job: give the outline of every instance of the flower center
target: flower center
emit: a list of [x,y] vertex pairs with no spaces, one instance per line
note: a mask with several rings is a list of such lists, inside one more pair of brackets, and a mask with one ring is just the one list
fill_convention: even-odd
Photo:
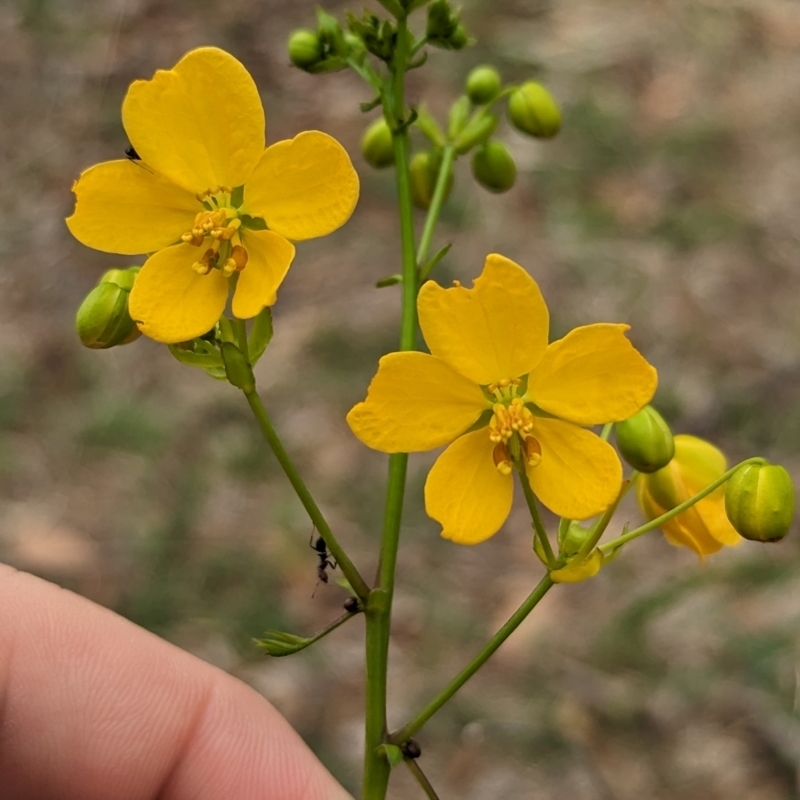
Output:
[[242,246],[239,231],[242,223],[238,210],[232,206],[232,190],[228,187],[213,187],[196,196],[205,209],[197,214],[192,228],[180,236],[183,242],[198,247],[209,244],[201,257],[191,266],[197,273],[203,275],[207,274],[213,269],[220,269],[227,278],[244,269],[247,263],[248,257],[246,249]]
[[541,461],[541,445],[533,435],[535,420],[533,413],[525,406],[524,398],[519,395],[521,384],[520,379],[505,379],[486,388],[495,399],[492,407],[493,413],[488,426],[490,440],[495,443],[493,454],[495,466],[501,474],[510,475],[514,464],[524,460],[527,466],[534,467]]

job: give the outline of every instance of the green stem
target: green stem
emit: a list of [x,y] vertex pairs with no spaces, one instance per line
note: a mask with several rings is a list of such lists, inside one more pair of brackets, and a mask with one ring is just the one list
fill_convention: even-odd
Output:
[[538,505],[525,470],[524,465],[516,471],[518,472],[523,491],[532,519],[535,535],[539,540],[545,554],[547,565],[550,570],[554,569],[557,560],[548,537],[538,509]]
[[731,478],[740,467],[750,464],[766,464],[765,458],[755,457],[743,461],[730,469],[714,482],[710,484],[697,494],[664,514],[637,528],[624,534],[617,538],[607,543],[600,548],[605,556],[619,547],[659,527],[679,514],[684,512],[709,495]]
[[[433,196],[426,218],[416,257],[417,267],[422,270],[430,249],[434,231],[443,205],[445,201],[447,187],[456,157],[455,149],[452,144],[448,144],[444,148]],[[420,279],[424,280],[428,276],[420,273]]]
[[433,787],[419,766],[416,760],[407,758],[403,760],[411,773],[420,785],[425,793],[429,800],[440,800],[440,799]]
[[391,743],[401,745],[414,735],[435,713],[453,697],[456,693],[486,662],[524,620],[554,584],[549,575],[545,575],[536,587],[512,616],[457,676],[426,706],[412,719],[390,736]]
[[257,392],[253,391],[244,393],[264,436],[284,471],[310,518],[356,594],[363,603],[367,603],[369,588],[346,553],[338,542],[275,431],[264,406]]
[[[388,653],[393,593],[408,458],[406,454],[394,454],[389,457],[387,491],[377,584],[366,607],[366,696],[365,761],[362,800],[385,800],[391,766],[379,749],[387,736],[386,706]],[[391,128],[396,170],[402,249],[402,299],[400,351],[408,351],[416,348],[417,322],[416,302],[418,281],[409,168],[410,141],[405,116],[404,78],[408,64],[411,41],[406,17],[398,18],[395,58],[391,66],[390,95],[384,94],[385,110]]]
[[630,477],[623,485],[616,499],[606,510],[590,529],[586,539],[576,555],[574,560],[578,563],[582,562],[589,556],[596,546],[603,535],[619,505],[635,482],[639,473],[634,470]]

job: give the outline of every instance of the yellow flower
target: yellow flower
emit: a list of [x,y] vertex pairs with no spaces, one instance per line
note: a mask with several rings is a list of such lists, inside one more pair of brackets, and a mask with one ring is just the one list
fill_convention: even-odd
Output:
[[[679,435],[674,438],[676,455],[667,466],[654,473],[641,475],[637,481],[637,498],[644,515],[651,521],[689,499],[721,476],[727,469],[725,455],[711,443],[691,435]],[[729,521],[725,512],[725,484],[689,509],[660,526],[669,544],[691,548],[702,558],[721,549],[724,545],[735,546],[741,542],[741,538]]]
[[291,242],[327,235],[348,221],[359,194],[358,178],[346,152],[331,136],[313,130],[265,148],[265,117],[256,85],[243,65],[225,51],[206,46],[187,53],[172,70],[158,70],[150,81],[135,81],[128,90],[122,109],[123,125],[138,158],[104,162],[85,170],[73,187],[77,200],[74,215],[66,220],[71,233],[83,244],[107,252],[131,255],[149,253],[130,296],[130,312],[144,334],[165,344],[187,340],[209,331],[223,313],[233,284],[232,314],[246,320],[276,301],[276,292],[293,260],[295,250]]
[[462,544],[476,544],[495,534],[510,513],[513,492],[512,461],[523,462],[534,493],[554,514],[581,520],[599,513],[615,500],[622,482],[622,466],[612,446],[582,427],[627,419],[648,403],[656,389],[657,373],[625,338],[626,325],[598,324],[578,328],[548,346],[549,313],[536,283],[523,268],[501,255],[488,255],[483,271],[471,290],[458,285],[447,290],[430,281],[421,286],[418,301],[420,325],[431,354],[416,352],[392,353],[382,358],[365,400],[348,413],[348,423],[358,438],[368,446],[387,453],[429,450],[452,442],[432,467],[425,486],[426,513],[443,525],[442,536]]

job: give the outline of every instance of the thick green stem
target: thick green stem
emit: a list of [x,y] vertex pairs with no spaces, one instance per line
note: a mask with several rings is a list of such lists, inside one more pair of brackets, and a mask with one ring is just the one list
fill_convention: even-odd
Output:
[[244,393],[265,438],[275,455],[317,530],[324,540],[356,595],[366,604],[369,593],[369,588],[346,553],[338,542],[275,431],[264,406],[257,392],[253,391]]
[[[447,144],[444,149],[431,204],[428,210],[416,257],[418,269],[422,270],[430,249],[434,231],[443,205],[445,201],[447,187],[452,171],[456,156],[455,150],[452,144]],[[423,279],[428,276],[421,274],[419,278]]]
[[401,745],[414,735],[435,713],[453,697],[456,693],[485,663],[524,620],[554,584],[549,575],[545,575],[536,587],[512,616],[459,674],[427,705],[412,719],[390,736],[391,743]]
[[[366,698],[365,761],[362,800],[385,800],[391,766],[378,747],[387,739],[386,705],[388,653],[392,604],[406,475],[407,454],[390,455],[386,501],[377,584],[366,607]],[[405,116],[404,82],[408,64],[411,40],[406,18],[398,18],[396,54],[391,67],[391,92],[384,99],[391,127],[395,161],[402,247],[402,298],[400,351],[414,350],[416,346],[417,324],[416,302],[418,281],[409,168],[410,143]]]
[[762,464],[766,463],[764,459],[759,457],[754,457],[741,462],[727,471],[715,481],[707,486],[699,493],[662,515],[639,527],[622,535],[600,547],[605,556],[621,546],[659,527],[681,513],[687,510],[709,495],[726,482],[743,466],[750,464]]

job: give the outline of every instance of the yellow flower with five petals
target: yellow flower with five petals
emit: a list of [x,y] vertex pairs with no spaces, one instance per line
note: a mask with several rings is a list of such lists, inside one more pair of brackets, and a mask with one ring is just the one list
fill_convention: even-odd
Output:
[[555,514],[572,519],[584,519],[604,511],[617,497],[622,481],[622,466],[613,447],[584,427],[627,419],[647,404],[656,390],[657,373],[625,337],[626,325],[595,324],[577,328],[549,345],[549,312],[536,283],[522,267],[498,254],[488,256],[482,273],[471,290],[459,285],[445,289],[431,281],[423,284],[418,297],[419,322],[430,352],[396,352],[382,357],[365,401],[354,406],[346,418],[355,435],[366,445],[387,453],[424,451],[450,444],[433,465],[425,485],[426,513],[443,525],[442,536],[461,544],[477,544],[497,532],[510,513],[513,491],[513,462],[523,464],[535,495]]
[[130,296],[130,312],[145,335],[167,344],[188,340],[209,331],[224,312],[230,290],[235,286],[231,309],[237,318],[248,319],[276,301],[276,293],[294,258],[293,242],[328,235],[351,216],[359,195],[359,179],[345,150],[333,137],[313,130],[265,148],[265,116],[256,85],[244,66],[230,54],[210,46],[188,52],[172,70],[158,70],[152,79],[135,81],[129,88],[122,107],[123,125],[138,158],[104,162],[85,170],[73,187],[77,200],[74,214],[66,220],[71,233],[83,244],[102,251],[128,255],[151,254],[140,271]]
[[[691,498],[722,476],[727,468],[726,458],[722,452],[711,443],[692,435],[678,435],[674,437],[675,455],[668,465],[653,473],[640,475],[636,480],[637,498],[643,513],[648,520],[653,520]],[[668,542],[675,546],[686,546],[702,558],[719,550],[724,546],[736,546],[743,541],[728,519],[725,510],[725,484],[688,509],[660,526]]]

